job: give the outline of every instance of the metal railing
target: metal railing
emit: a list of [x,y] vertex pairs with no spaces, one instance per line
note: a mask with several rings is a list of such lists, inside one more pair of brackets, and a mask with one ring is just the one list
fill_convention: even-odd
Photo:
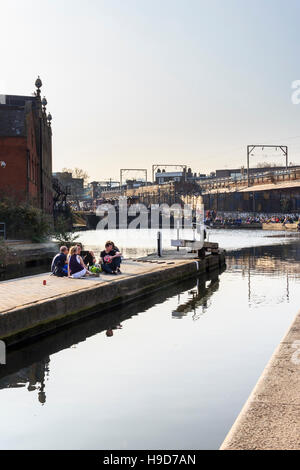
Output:
[[[208,185],[212,184],[229,183],[234,183],[236,182],[247,181],[248,179],[247,173],[246,175],[241,175],[217,178],[202,179],[200,183],[199,181],[200,186],[202,184]],[[278,170],[271,170],[263,172],[253,173],[249,173],[249,178],[252,179],[271,176],[272,175],[280,176],[281,175],[289,175],[294,173],[300,170],[300,168],[296,168],[298,169]]]

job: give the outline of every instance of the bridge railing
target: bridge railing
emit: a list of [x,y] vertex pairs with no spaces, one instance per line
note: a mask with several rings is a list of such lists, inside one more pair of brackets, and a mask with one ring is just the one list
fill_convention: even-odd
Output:
[[[235,183],[249,180],[247,175],[238,175],[233,177],[211,178],[206,180],[202,180],[199,184],[208,186],[207,185],[227,183]],[[272,170],[265,172],[261,172],[253,173],[249,174],[249,178],[253,179],[270,176],[270,175],[274,175],[278,176],[283,175],[289,175],[294,173],[300,170],[300,168],[297,169],[273,170]]]

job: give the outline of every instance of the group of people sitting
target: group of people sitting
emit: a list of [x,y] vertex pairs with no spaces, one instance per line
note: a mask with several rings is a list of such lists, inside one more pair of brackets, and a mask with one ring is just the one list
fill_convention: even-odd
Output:
[[82,256],[82,245],[78,244],[71,247],[70,250],[65,246],[60,247],[60,251],[53,259],[51,269],[52,274],[59,277],[70,277],[76,279],[94,275],[89,269],[95,266],[98,267],[105,273],[114,275],[121,274],[120,268],[122,260],[122,254],[112,241],[108,241],[105,245],[105,249],[100,253],[100,259],[98,263],[93,251],[88,252]]
[[280,223],[284,225],[288,223],[292,224],[296,223],[300,226],[300,218],[299,214],[281,215],[275,215],[271,216],[267,214],[255,215],[251,216],[246,214],[226,215],[217,212],[213,210],[213,211],[206,211],[205,224],[210,227],[231,226],[239,226],[243,224],[252,224],[275,223]]

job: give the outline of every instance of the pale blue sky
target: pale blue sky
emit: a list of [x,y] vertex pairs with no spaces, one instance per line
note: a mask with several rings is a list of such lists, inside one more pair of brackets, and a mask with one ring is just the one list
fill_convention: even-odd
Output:
[[[28,94],[33,91],[35,78],[39,73],[44,83],[42,91],[46,95],[53,118],[54,171],[66,167],[84,167],[93,179],[118,178],[120,167],[141,167],[150,169],[152,163],[186,163],[196,171],[206,172],[222,167],[239,167],[245,163],[247,143],[289,144],[291,160],[300,163],[300,107],[291,103],[291,82],[300,78],[300,0],[294,0],[136,0],[2,0],[0,7],[1,20],[0,39],[1,66],[0,79],[0,93]],[[258,163],[259,157],[252,163]]]

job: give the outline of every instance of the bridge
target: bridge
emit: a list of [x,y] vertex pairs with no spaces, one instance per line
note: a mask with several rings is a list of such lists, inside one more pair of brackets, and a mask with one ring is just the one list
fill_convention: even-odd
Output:
[[276,185],[277,183],[288,182],[286,183],[298,181],[300,185],[300,167],[295,168],[284,170],[274,170],[266,172],[259,172],[250,174],[248,179],[247,174],[233,177],[213,178],[204,179],[198,183],[203,192],[215,189],[239,190],[253,186],[271,184]]

